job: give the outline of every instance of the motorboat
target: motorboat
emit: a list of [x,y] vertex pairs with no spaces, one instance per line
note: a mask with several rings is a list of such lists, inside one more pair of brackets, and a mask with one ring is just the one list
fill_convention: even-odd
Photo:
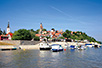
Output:
[[0,49],[2,51],[13,50],[17,50],[17,48],[2,48],[4,49]]
[[70,45],[70,49],[76,49],[76,46],[74,45]]
[[99,46],[98,45],[94,45],[95,48],[99,48]]
[[40,47],[39,45],[40,50],[50,50],[51,48],[51,47],[47,42],[44,42],[40,43]]
[[92,44],[86,44],[84,45],[91,48],[95,45]]
[[63,51],[63,47],[59,44],[55,44],[51,45],[52,49],[50,49],[54,52]]
[[82,45],[81,45],[77,47],[79,51],[80,50],[85,50],[86,48],[86,46]]

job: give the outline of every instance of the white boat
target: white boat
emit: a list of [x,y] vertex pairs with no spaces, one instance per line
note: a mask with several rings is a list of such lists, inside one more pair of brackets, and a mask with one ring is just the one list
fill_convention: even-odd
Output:
[[51,45],[52,49],[50,49],[54,52],[63,51],[63,47],[61,45],[57,44],[55,44]]
[[82,45],[81,45],[77,47],[79,50],[85,50],[86,48],[86,46]]
[[40,50],[50,50],[51,48],[51,47],[47,42],[43,42],[41,43],[40,44]]
[[84,45],[91,48],[95,45],[92,44],[86,44]]

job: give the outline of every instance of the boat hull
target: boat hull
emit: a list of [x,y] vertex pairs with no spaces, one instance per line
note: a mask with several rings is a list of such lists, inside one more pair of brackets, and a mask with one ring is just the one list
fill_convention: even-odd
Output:
[[63,51],[63,49],[52,49],[53,52]]
[[17,50],[17,48],[13,48],[9,49],[10,48],[6,49],[1,49],[2,51],[11,50]]
[[51,50],[51,48],[40,48],[40,50]]
[[71,45],[70,48],[71,49],[75,49],[75,46]]

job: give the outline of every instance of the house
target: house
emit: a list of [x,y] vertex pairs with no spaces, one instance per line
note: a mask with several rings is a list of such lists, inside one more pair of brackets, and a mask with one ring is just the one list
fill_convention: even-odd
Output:
[[0,40],[8,40],[9,37],[6,35],[0,35]]
[[10,32],[10,27],[9,22],[8,20],[7,32],[7,34],[5,35],[0,35],[0,40],[11,40],[13,35],[14,34]]
[[11,40],[13,35],[14,34],[10,32],[7,34],[5,35],[8,36],[8,40]]

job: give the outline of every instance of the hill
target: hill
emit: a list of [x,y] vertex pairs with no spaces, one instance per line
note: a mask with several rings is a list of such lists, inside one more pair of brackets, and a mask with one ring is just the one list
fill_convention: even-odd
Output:
[[66,30],[63,34],[62,33],[63,37],[75,40],[87,40],[91,42],[96,42],[96,40],[92,37],[88,36],[86,33],[79,31],[74,32],[72,31]]

